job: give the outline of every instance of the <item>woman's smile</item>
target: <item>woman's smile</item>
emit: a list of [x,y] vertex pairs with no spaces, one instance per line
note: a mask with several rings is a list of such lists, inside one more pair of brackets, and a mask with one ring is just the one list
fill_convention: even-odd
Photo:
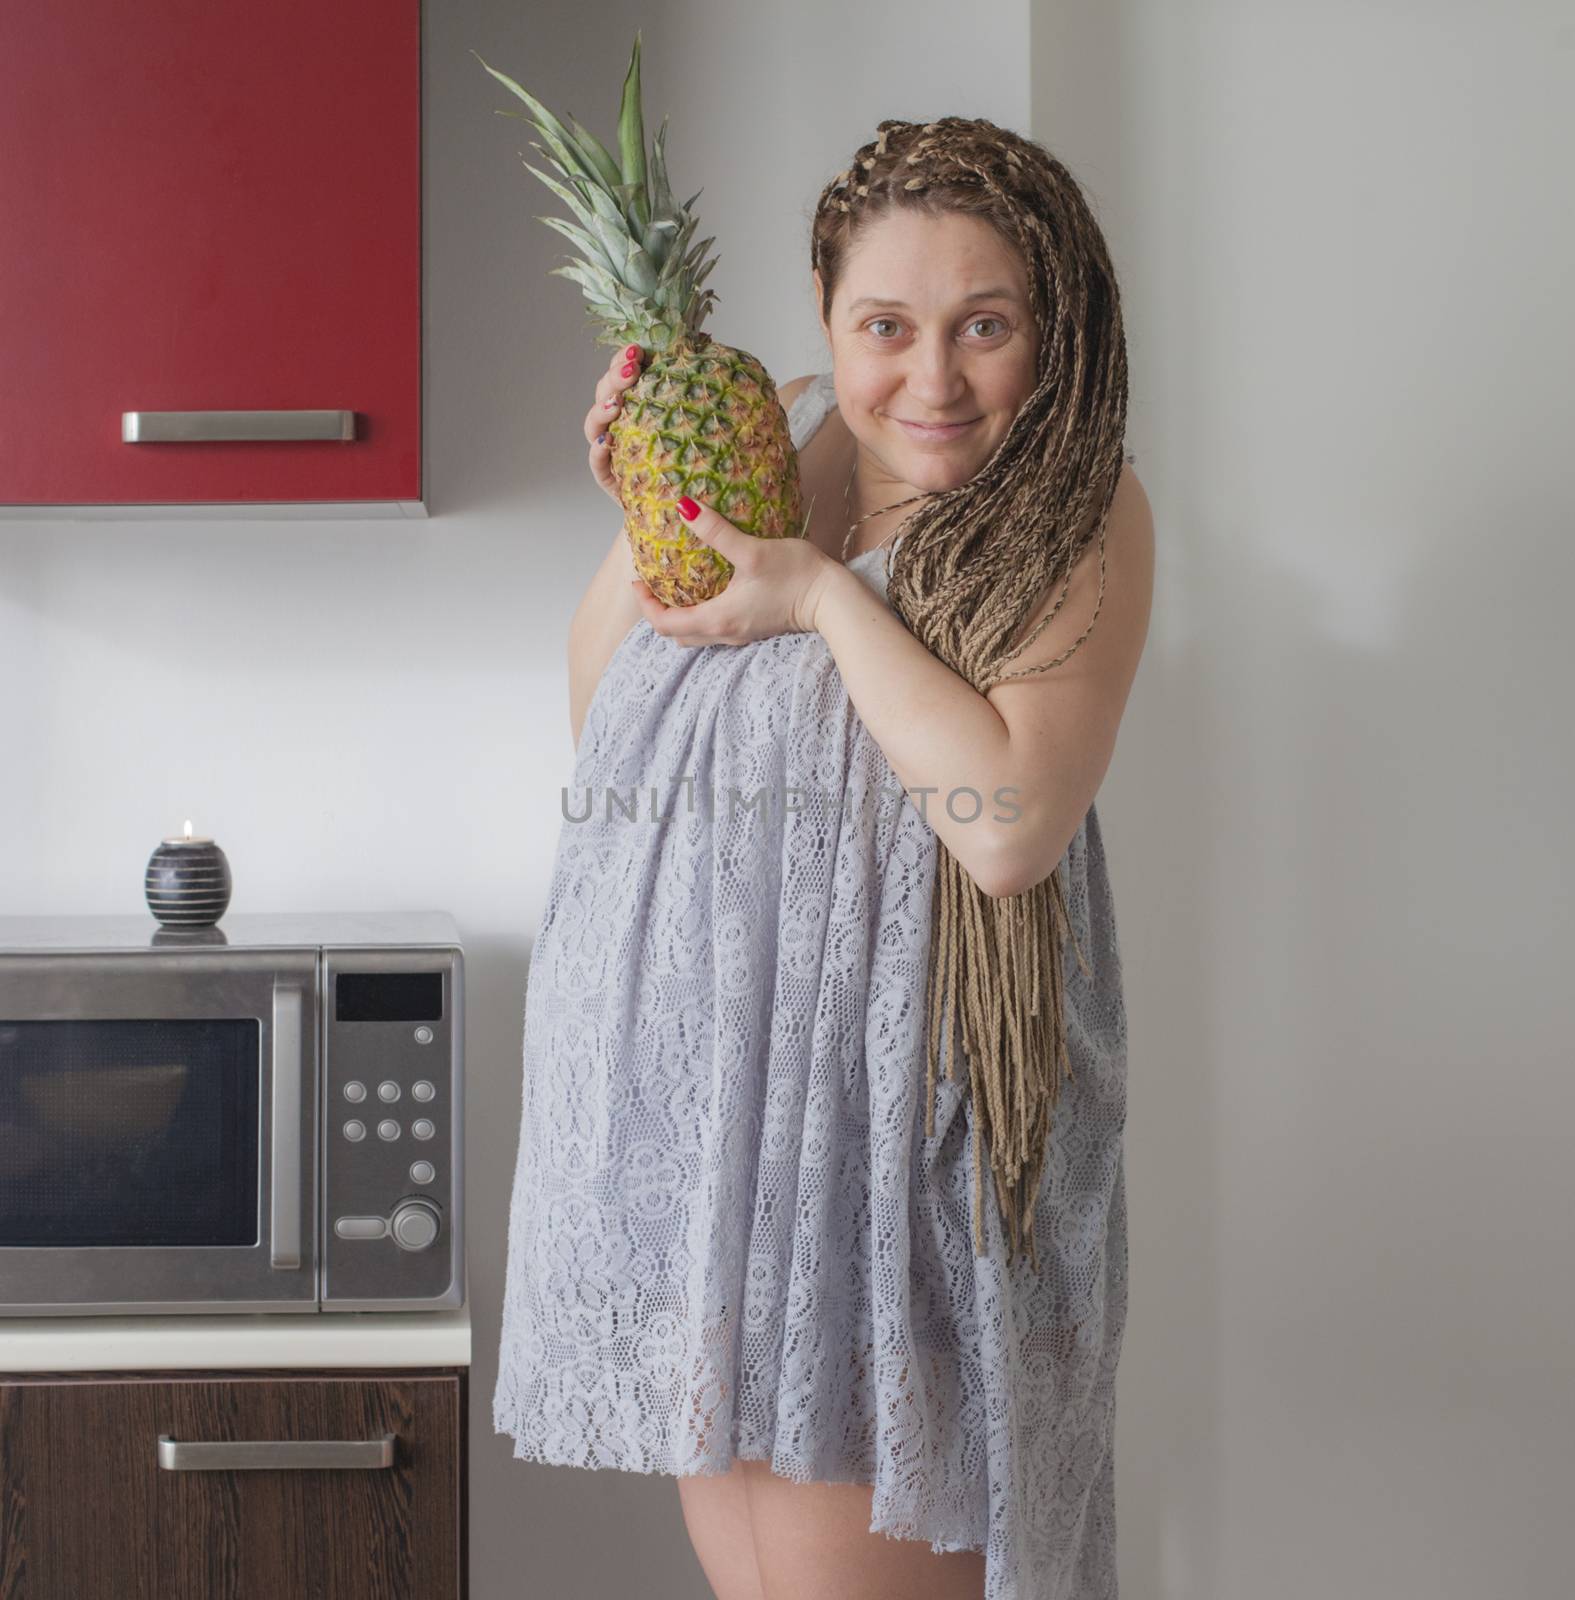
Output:
[[899,417],[893,419],[915,438],[943,441],[958,437],[983,419],[974,418],[959,422],[940,426],[913,422]]

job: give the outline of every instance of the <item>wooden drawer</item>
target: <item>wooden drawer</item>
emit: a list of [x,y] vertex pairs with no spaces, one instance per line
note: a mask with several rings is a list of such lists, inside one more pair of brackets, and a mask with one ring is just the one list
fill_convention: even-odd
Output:
[[[31,1373],[0,1376],[0,1600],[428,1600],[462,1600],[467,1588],[466,1413],[468,1374],[463,1368],[324,1372],[277,1369],[191,1373]],[[305,1446],[302,1462],[161,1466],[161,1437],[176,1445],[251,1442]],[[308,1447],[330,1441],[358,1441],[389,1460],[330,1466]]]

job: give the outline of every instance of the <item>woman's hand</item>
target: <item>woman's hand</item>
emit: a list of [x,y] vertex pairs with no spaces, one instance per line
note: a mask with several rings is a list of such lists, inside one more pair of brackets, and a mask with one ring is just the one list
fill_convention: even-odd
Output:
[[688,607],[664,605],[641,579],[631,580],[637,600],[652,629],[682,645],[741,644],[784,633],[816,631],[816,612],[820,598],[842,567],[802,536],[760,538],[738,529],[709,506],[685,496],[677,503],[695,539],[726,557],[734,569],[722,593]]
[[638,380],[643,353],[638,345],[631,345],[614,353],[607,370],[597,382],[595,403],[585,417],[584,432],[590,445],[589,462],[593,476],[600,487],[622,508],[616,481],[610,469],[611,455],[610,427],[621,414],[622,392]]

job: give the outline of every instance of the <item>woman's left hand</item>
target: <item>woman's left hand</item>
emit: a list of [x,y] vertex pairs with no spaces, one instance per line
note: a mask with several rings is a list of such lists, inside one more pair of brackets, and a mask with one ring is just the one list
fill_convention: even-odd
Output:
[[632,581],[638,604],[654,630],[682,645],[741,644],[784,633],[815,630],[815,610],[826,580],[839,565],[805,538],[796,536],[761,538],[740,530],[707,504],[682,497],[681,508],[698,506],[698,515],[686,520],[694,537],[726,558],[734,569],[723,592],[691,606],[666,606],[639,577]]

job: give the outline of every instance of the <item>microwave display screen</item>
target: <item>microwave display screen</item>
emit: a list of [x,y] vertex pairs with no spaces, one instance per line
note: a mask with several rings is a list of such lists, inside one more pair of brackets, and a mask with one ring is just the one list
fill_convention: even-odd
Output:
[[260,1025],[256,1018],[0,1021],[0,1247],[256,1246],[259,1238]]
[[340,971],[335,978],[335,1020],[339,1022],[441,1022],[443,1013],[443,982],[441,972],[389,972],[373,973]]

